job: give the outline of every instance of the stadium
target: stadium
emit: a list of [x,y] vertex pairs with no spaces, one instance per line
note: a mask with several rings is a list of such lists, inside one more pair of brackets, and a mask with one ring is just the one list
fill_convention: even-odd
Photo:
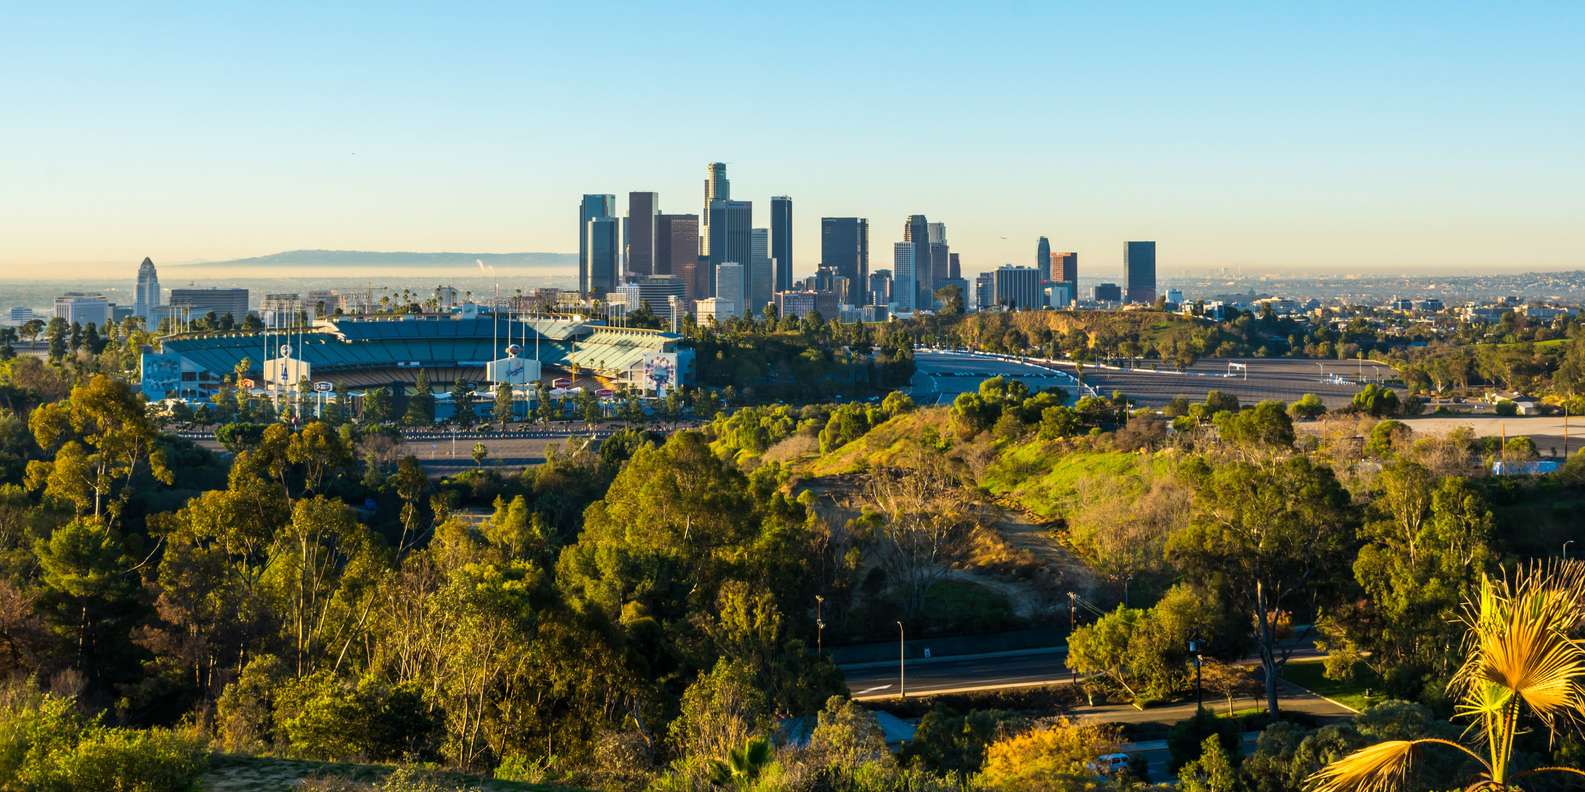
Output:
[[393,386],[412,389],[422,371],[431,387],[443,394],[458,382],[476,383],[482,391],[495,382],[529,390],[542,381],[559,389],[629,389],[658,396],[688,380],[693,350],[684,347],[680,336],[655,330],[613,327],[577,316],[507,316],[480,309],[456,313],[322,319],[295,329],[174,335],[163,338],[159,350],[144,349],[140,363],[142,393],[151,401],[174,399],[196,402],[207,400],[224,386],[228,378],[264,396],[278,389],[311,388],[357,396],[371,388]]

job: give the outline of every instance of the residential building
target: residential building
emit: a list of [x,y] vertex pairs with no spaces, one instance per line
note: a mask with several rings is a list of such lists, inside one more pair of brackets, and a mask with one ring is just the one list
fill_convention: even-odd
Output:
[[583,264],[580,268],[580,291],[588,295],[602,295],[615,290],[619,282],[619,218],[610,216],[592,218],[587,223],[584,244],[582,248]]
[[821,219],[821,254],[820,265],[834,268],[854,283],[862,283],[868,281],[869,267],[869,231],[867,219],[852,217],[827,217]]
[[175,288],[170,290],[169,305],[173,313],[189,321],[202,318],[213,312],[217,319],[230,315],[237,324],[245,319],[249,311],[249,290],[241,288]]
[[1152,241],[1127,241],[1125,245],[1125,265],[1126,301],[1130,303],[1153,303],[1156,298],[1156,243]]
[[100,329],[104,329],[113,317],[113,306],[103,295],[95,293],[68,292],[56,298],[54,305],[54,315],[64,320],[69,325],[75,324],[85,327],[91,324]]
[[[580,203],[579,218],[579,290],[587,295],[607,292],[610,288],[598,289],[592,281],[592,268],[589,255],[590,223],[595,220],[609,218],[615,215],[615,195],[584,194]],[[613,233],[616,227],[612,225]]]
[[133,315],[144,319],[147,325],[153,325],[160,306],[162,294],[155,265],[147,256],[141,263],[138,271],[134,295]]
[[1004,265],[993,272],[993,304],[1010,310],[1019,309],[1036,309],[1042,307],[1040,271],[1034,268]]
[[624,239],[626,263],[623,278],[656,274],[670,274],[657,272],[655,263],[657,242],[656,229],[656,217],[658,213],[658,192],[630,192],[628,198],[628,215]]
[[774,291],[791,289],[794,269],[792,219],[792,199],[787,196],[773,196],[770,200],[770,250],[769,255],[773,262],[774,270]]

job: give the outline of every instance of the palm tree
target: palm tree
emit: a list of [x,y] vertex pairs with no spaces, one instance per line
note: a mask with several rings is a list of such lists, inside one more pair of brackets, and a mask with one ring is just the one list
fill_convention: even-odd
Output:
[[1528,715],[1552,732],[1571,721],[1585,720],[1585,645],[1570,636],[1585,626],[1585,561],[1551,561],[1522,566],[1511,578],[1483,580],[1476,600],[1465,604],[1467,658],[1449,686],[1458,699],[1455,717],[1469,718],[1480,745],[1472,748],[1454,741],[1434,738],[1388,741],[1361,749],[1326,766],[1308,779],[1309,788],[1321,792],[1401,790],[1412,759],[1421,747],[1439,746],[1461,752],[1481,769],[1465,790],[1520,790],[1523,779],[1552,774],[1570,774],[1585,779],[1585,770],[1567,767],[1514,768],[1514,738],[1522,731],[1521,718]]
[[743,747],[731,749],[725,761],[717,760],[712,762],[711,779],[716,785],[734,788],[746,788],[757,778],[762,770],[770,763],[772,756],[770,743],[764,737],[753,737]]

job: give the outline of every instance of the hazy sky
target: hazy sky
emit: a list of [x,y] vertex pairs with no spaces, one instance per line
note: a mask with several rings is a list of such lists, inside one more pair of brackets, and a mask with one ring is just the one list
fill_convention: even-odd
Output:
[[136,3],[10,3],[0,16],[0,278],[132,272],[145,254],[163,262],[248,256],[295,248],[575,252],[578,196],[637,189],[659,190],[664,211],[699,212],[705,162],[727,161],[734,197],[755,200],[755,225],[768,225],[768,196],[793,195],[798,274],[816,266],[820,215],[869,216],[873,265],[885,266],[909,212],[944,222],[967,270],[1032,261],[1038,234],[1079,253],[1085,277],[1119,271],[1124,239],[1157,239],[1162,274],[1235,266],[1245,272],[1561,269],[1585,265],[1585,3],[1282,3],[896,4],[596,3],[484,4],[257,4],[250,10],[196,2],[184,11]]

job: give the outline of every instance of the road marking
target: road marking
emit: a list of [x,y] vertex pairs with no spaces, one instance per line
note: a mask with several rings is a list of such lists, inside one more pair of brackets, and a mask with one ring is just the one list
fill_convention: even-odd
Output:
[[890,684],[881,685],[869,688],[862,691],[858,691],[855,695],[855,697],[860,696],[882,690],[890,689],[893,686]]

